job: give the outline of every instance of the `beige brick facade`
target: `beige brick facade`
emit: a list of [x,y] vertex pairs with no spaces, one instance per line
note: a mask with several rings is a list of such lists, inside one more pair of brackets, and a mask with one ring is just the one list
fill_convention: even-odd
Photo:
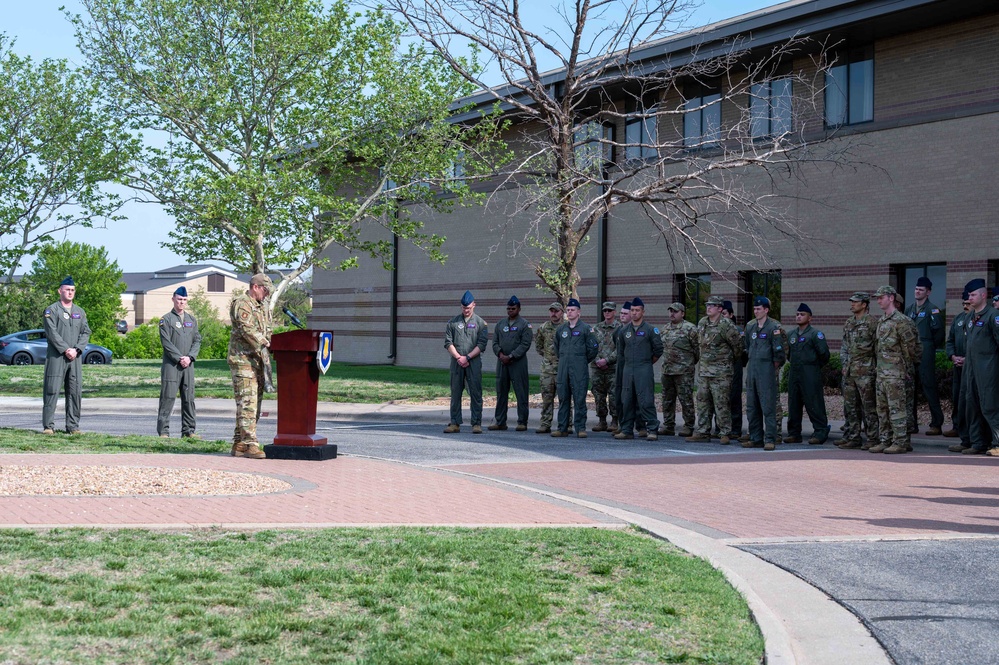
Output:
[[[988,277],[994,287],[999,256],[999,205],[996,201],[996,165],[999,154],[999,10],[874,41],[874,121],[843,128],[827,146],[850,150],[851,168],[828,169],[821,166],[782,186],[789,199],[789,214],[798,220],[806,240],[799,244],[776,241],[766,251],[781,269],[783,321],[791,324],[798,302],[807,302],[815,314],[813,324],[827,332],[831,347],[838,350],[849,294],[897,282],[901,265],[946,264],[946,286],[935,287],[931,299],[947,308],[948,322],[960,308],[961,287],[973,277]],[[519,196],[516,189],[495,194],[491,206],[459,209],[449,215],[425,216],[428,230],[447,236],[448,263],[440,267],[403,241],[398,254],[395,353],[392,359],[392,274],[377,261],[361,257],[361,268],[347,272],[317,271],[314,277],[314,310],[309,327],[335,330],[335,358],[350,362],[445,367],[449,358],[443,348],[443,324],[458,311],[458,301],[466,288],[475,293],[478,313],[491,325],[504,316],[505,301],[514,293],[524,302],[523,316],[536,325],[545,320],[552,294],[537,288],[530,262],[532,254],[517,243],[531,232],[524,219],[511,223],[508,212]],[[662,236],[638,211],[617,207],[608,222],[607,272],[603,290],[598,282],[599,230],[595,228],[579,259],[580,293],[586,322],[598,321],[600,292],[618,302],[641,295],[652,323],[666,321],[666,305],[679,297],[677,275],[706,272],[694,261],[673,264]],[[762,266],[730,265],[712,275],[712,292],[733,300],[741,322],[748,308],[740,274]],[[814,134],[826,132],[814,115],[806,130]],[[723,110],[723,124],[739,111],[734,103]],[[806,70],[805,57],[794,65]],[[333,252],[331,264],[344,258]]]

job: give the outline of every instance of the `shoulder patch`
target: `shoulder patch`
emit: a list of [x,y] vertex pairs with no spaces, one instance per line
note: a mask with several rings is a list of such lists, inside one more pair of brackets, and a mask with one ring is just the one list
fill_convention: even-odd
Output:
[[816,333],[817,338],[820,339],[824,339],[824,334],[820,331]]
[[994,320],[996,325],[999,325],[999,316],[996,316]]
[[931,311],[932,314],[939,314],[940,312],[941,311],[937,308],[933,308]]
[[658,328],[656,327],[654,327],[653,330],[654,333],[658,335],[660,332]]
[[165,321],[162,318],[159,320],[159,324],[161,327],[166,325]]
[[51,311],[48,309],[46,309],[44,313],[44,316],[47,317],[51,317]]

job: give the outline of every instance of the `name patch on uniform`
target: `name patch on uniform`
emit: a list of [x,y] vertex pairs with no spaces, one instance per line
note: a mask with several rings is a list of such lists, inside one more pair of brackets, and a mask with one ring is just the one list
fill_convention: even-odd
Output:
[[193,327],[193,322],[185,322],[184,325],[186,327]]
[[643,336],[645,335],[645,331],[636,331],[636,336]]
[[83,316],[82,315],[78,313],[74,313],[70,316],[74,319],[79,319]]
[[918,313],[918,317],[925,317],[926,313],[925,311],[921,311]]
[[759,338],[762,339],[768,338],[767,337],[767,333],[759,333]]
[[975,322],[975,326],[980,327],[981,327],[984,325],[984,321],[982,320],[978,320],[980,321]]
[[476,328],[476,324],[472,323],[467,324],[467,326],[468,329],[472,329]]
[[509,331],[514,331],[515,333],[518,329],[518,327],[514,326],[509,328]]
[[581,331],[573,331],[572,334],[574,336],[579,336],[581,333]]

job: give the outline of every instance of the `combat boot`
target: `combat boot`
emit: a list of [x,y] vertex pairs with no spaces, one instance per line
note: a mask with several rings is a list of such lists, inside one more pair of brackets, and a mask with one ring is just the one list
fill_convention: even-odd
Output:
[[51,428],[45,428],[42,433],[46,435],[53,435],[55,431]]
[[646,440],[649,441],[654,441],[658,440],[658,434],[655,432],[649,432],[646,436]]
[[729,436],[721,436],[719,442],[722,445],[728,445],[732,442]]
[[594,426],[591,431],[596,432],[601,432],[608,431],[608,427],[607,425],[606,418],[600,418],[598,422]]
[[875,454],[883,453],[886,449],[890,447],[888,444],[879,443],[868,448],[868,452]]
[[472,434],[481,434],[483,431],[481,425],[473,425],[471,430]]
[[750,442],[750,436],[748,433],[740,436],[739,439],[740,443]]
[[247,458],[256,459],[261,459],[265,458],[265,454],[260,448],[258,444],[254,443],[249,443],[251,444],[246,444],[246,450],[243,456]]
[[813,435],[808,441],[808,445],[823,445],[826,439],[817,437]]
[[545,426],[543,425],[536,429],[534,433],[541,434],[550,434],[551,430],[550,426]]
[[925,435],[930,436],[939,436],[943,433],[940,427],[930,427],[925,433]]
[[762,442],[754,441],[750,441],[746,440],[748,441],[741,442],[741,447],[746,448],[756,448],[763,447],[764,444]]
[[965,455],[977,455],[986,454],[986,449],[982,448],[978,448],[970,447],[961,452]]
[[568,436],[568,433],[564,431],[559,430],[555,430],[550,433],[551,437],[559,438]]
[[903,454],[908,452],[909,447],[905,445],[892,445],[884,450],[884,454]]
[[515,430],[519,432],[528,430],[527,429],[527,427],[526,423],[518,423]]
[[999,457],[999,447],[993,447],[986,451],[985,455],[995,457]]
[[612,433],[617,433],[620,428],[618,420],[616,418],[612,418],[612,420],[609,426],[608,431]]
[[702,434],[695,434],[684,438],[688,442],[708,442],[712,439],[708,435]]
[[772,442],[769,442],[764,444],[764,448],[763,446],[764,451],[774,451],[776,448],[776,443]]
[[675,434],[674,430],[669,430],[663,427],[659,427],[657,431],[658,435],[670,436],[674,436]]
[[582,430],[581,430],[576,433],[578,439],[579,438],[588,438],[586,431]]
[[956,453],[963,453],[964,449],[965,450],[971,447],[962,443],[958,443],[960,444],[955,444],[948,447],[948,451]]
[[233,443],[231,450],[231,456],[236,457],[244,457],[246,454],[247,448],[246,444],[240,443]]
[[683,437],[692,436],[694,432],[693,431],[690,427],[685,426],[679,431],[679,436]]
[[863,444],[859,441],[851,441],[849,442],[843,442],[836,445],[841,449],[861,449]]
[[442,432],[448,434],[455,433],[460,433],[460,425],[454,423],[450,423]]
[[943,436],[949,438],[955,438],[959,436],[959,432],[953,428],[943,432]]
[[618,431],[614,436],[615,439],[620,440],[634,439],[634,434],[622,432]]
[[488,430],[493,431],[505,431],[509,428],[507,425],[500,425],[494,423],[488,426]]
[[[782,439],[782,443],[793,444],[798,444],[802,443],[802,438],[797,435],[790,435]],[[777,438],[780,440],[780,437]]]
[[647,437],[648,433],[647,429],[642,429],[637,432],[637,436],[641,438],[643,438]]

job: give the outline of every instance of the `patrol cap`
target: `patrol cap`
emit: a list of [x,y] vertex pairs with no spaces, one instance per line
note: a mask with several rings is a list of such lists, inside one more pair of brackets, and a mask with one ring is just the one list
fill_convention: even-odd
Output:
[[615,302],[611,301],[605,301],[602,305],[602,311],[616,311],[617,307]]
[[250,286],[263,286],[267,288],[269,292],[273,292],[273,283],[269,276],[263,273],[257,273],[252,276],[250,280]]
[[869,293],[857,291],[847,300],[855,302],[870,302],[871,297]]
[[564,307],[561,303],[556,301],[552,303],[549,307],[549,311],[560,311],[560,312],[564,311]]
[[185,286],[179,286],[172,295],[188,298],[188,293]]
[[985,280],[980,278],[976,278],[971,280],[965,285],[964,290],[970,293],[977,290],[987,288],[986,285]]
[[632,305],[632,301],[628,300],[630,301],[627,301],[623,304],[621,309],[624,311],[630,311]]
[[72,277],[71,276],[67,276],[60,284],[59,286],[74,286],[75,288],[75,283]]
[[724,300],[724,301],[722,306],[723,310],[727,311],[731,314],[735,314],[734,313],[733,303],[729,300]]
[[570,298],[568,302],[567,307],[572,307],[581,308],[580,302],[576,299],[574,298]]
[[917,279],[916,284],[917,287],[924,287],[928,289],[932,289],[932,282],[927,276],[922,276]]
[[670,311],[685,312],[685,304],[678,302],[674,302],[666,308]]
[[509,300],[507,304],[508,307],[517,306],[521,304],[517,296],[513,295]]
[[769,309],[771,306],[771,302],[768,297],[762,296],[756,296],[754,300],[754,306],[760,306],[765,307]]
[[878,288],[876,292],[874,293],[874,297],[879,297],[887,295],[891,295],[894,296],[898,294],[895,288],[889,285],[885,285]]
[[474,302],[474,297],[470,291],[471,290],[466,290],[461,299],[461,305],[466,307]]
[[724,307],[724,300],[719,296],[710,296],[706,301],[706,305],[711,305],[715,306]]
[[640,297],[635,297],[631,302],[631,306],[634,307],[645,307],[644,303]]
[[796,311],[799,312],[803,312],[812,315],[812,311],[809,306],[805,303],[800,303]]

